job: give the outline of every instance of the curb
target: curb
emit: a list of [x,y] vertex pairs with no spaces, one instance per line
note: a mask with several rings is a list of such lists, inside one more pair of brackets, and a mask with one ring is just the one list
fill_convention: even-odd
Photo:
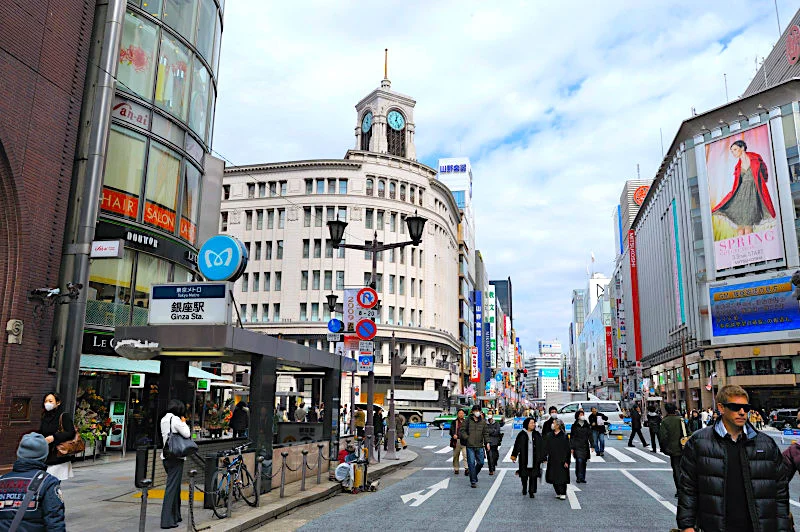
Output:
[[[311,490],[303,496],[298,497],[292,500],[274,503],[249,511],[250,514],[260,512],[256,515],[242,515],[237,519],[235,515],[232,519],[224,519],[210,526],[199,526],[198,530],[213,532],[241,532],[246,531],[273,520],[298,507],[310,504],[342,493],[341,485],[337,482],[327,487],[316,491]],[[418,454],[414,453],[413,457],[406,461],[393,463],[369,475],[372,480],[378,479],[411,463],[418,458]]]

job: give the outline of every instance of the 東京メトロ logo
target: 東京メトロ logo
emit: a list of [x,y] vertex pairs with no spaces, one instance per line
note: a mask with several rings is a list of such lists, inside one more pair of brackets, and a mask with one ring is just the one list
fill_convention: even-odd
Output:
[[240,277],[246,267],[248,258],[246,249],[241,241],[228,235],[217,235],[206,241],[199,251],[198,264],[199,270],[206,279],[212,281],[232,281]]

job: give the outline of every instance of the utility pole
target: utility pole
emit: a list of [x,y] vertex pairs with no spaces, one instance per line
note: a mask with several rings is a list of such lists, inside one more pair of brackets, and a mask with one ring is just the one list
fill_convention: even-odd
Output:
[[397,460],[396,449],[396,441],[397,437],[396,432],[395,409],[395,376],[402,362],[398,357],[396,350],[396,341],[395,334],[393,331],[390,343],[389,355],[390,357],[390,401],[388,422],[387,431],[387,451],[385,456],[387,460]]

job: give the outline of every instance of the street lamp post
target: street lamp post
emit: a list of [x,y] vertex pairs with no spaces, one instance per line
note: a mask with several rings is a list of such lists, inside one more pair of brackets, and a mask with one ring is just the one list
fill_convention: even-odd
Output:
[[395,334],[393,330],[390,342],[390,401],[389,414],[387,426],[387,443],[386,460],[397,460],[396,449],[396,442],[397,438],[395,416],[395,377],[393,357],[397,356],[396,351],[396,343]]
[[[377,289],[377,253],[392,249],[405,247],[409,245],[418,246],[421,242],[425,224],[427,220],[419,216],[415,210],[415,215],[406,217],[406,222],[411,240],[392,244],[385,244],[377,241],[377,231],[374,232],[372,242],[361,245],[342,243],[347,222],[340,220],[329,220],[327,223],[333,248],[343,248],[371,252],[372,268],[370,285],[373,289]],[[367,398],[368,408],[365,431],[365,437],[369,443],[374,439],[374,409],[373,405],[374,399],[374,371],[369,371],[368,375]],[[370,452],[370,462],[374,462],[374,453]]]

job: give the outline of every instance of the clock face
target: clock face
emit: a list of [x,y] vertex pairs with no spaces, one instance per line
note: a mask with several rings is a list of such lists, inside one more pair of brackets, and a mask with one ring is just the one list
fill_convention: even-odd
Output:
[[389,125],[395,130],[403,130],[405,123],[403,116],[397,111],[392,110],[388,115],[387,120]]
[[366,133],[367,132],[371,129],[373,116],[371,112],[369,112],[365,114],[363,118],[361,128],[362,126],[362,132]]

